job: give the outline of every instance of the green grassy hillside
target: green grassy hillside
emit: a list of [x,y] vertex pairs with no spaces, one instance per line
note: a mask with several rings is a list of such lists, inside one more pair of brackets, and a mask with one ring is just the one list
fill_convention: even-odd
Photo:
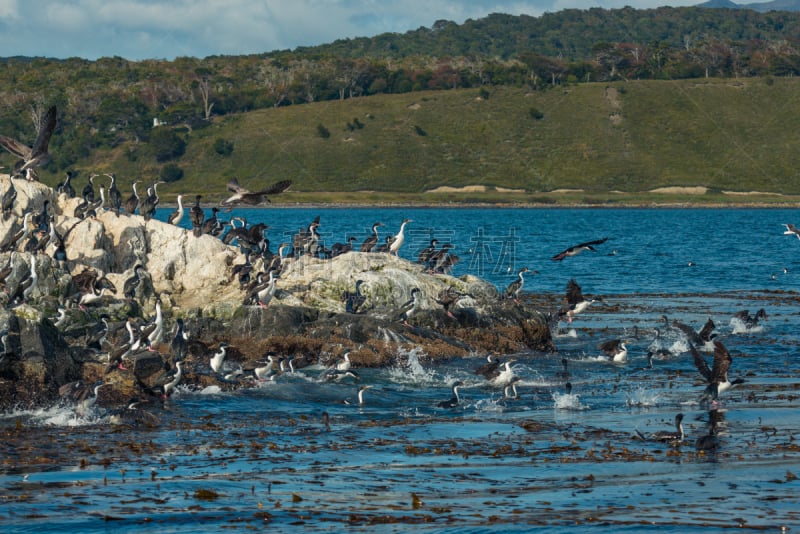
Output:
[[[161,188],[167,201],[179,192],[202,192],[209,197],[223,197],[227,180],[236,175],[244,186],[255,189],[283,179],[293,179],[292,192],[275,200],[285,202],[326,200],[364,202],[399,201],[581,201],[648,200],[647,190],[673,186],[705,186],[711,190],[699,199],[693,196],[673,200],[714,201],[720,191],[759,191],[789,195],[800,195],[800,79],[759,78],[736,80],[635,81],[567,86],[537,93],[505,87],[490,89],[488,98],[480,98],[477,89],[376,96],[277,108],[218,118],[209,127],[184,133],[188,142],[186,153],[176,162],[185,172],[184,178]],[[100,151],[77,166],[89,172],[116,172],[125,191],[133,179],[153,180],[161,169],[144,146],[125,145],[112,152]],[[464,187],[472,185],[489,185],[487,193],[423,193],[440,186]],[[216,154],[212,144],[219,138],[234,142],[231,156]],[[554,197],[546,193],[561,189],[578,189],[583,191]],[[525,193],[499,193],[494,187],[521,190]],[[321,125],[331,133],[326,139],[318,133]],[[54,182],[60,177],[45,177],[45,181]]]

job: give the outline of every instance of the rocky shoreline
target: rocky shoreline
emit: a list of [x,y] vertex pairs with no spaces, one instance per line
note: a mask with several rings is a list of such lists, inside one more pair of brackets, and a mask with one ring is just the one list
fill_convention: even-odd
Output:
[[[353,367],[393,365],[401,350],[415,348],[431,359],[528,351],[554,352],[547,315],[500,296],[493,284],[472,276],[457,278],[444,274],[429,274],[422,266],[386,253],[349,252],[329,260],[304,254],[283,263],[269,304],[244,304],[252,290],[238,280],[236,273],[246,261],[239,248],[211,235],[194,236],[192,232],[167,223],[97,207],[95,216],[77,217],[82,199],[59,194],[45,185],[0,175],[0,195],[13,188],[17,195],[0,220],[0,277],[4,286],[0,324],[4,345],[0,363],[0,410],[46,405],[61,401],[87,402],[96,390],[96,404],[111,408],[124,405],[134,398],[166,399],[172,382],[199,388],[215,385],[225,390],[251,386],[269,356],[276,364],[269,374],[280,372],[278,360],[297,368],[308,365],[331,366],[347,352]],[[342,297],[360,282],[363,299],[357,313],[347,313]],[[400,308],[416,287],[421,291],[413,316],[403,322]],[[210,369],[210,358],[224,346],[226,366],[217,371]],[[439,299],[449,291],[460,296],[447,311]],[[266,272],[266,261],[260,257],[252,262],[253,273]],[[177,323],[183,323],[186,334],[182,343],[175,343]],[[136,287],[124,295],[130,280],[137,280]],[[87,274],[95,275],[88,289],[84,284]],[[181,364],[180,377],[175,381],[178,360]]]

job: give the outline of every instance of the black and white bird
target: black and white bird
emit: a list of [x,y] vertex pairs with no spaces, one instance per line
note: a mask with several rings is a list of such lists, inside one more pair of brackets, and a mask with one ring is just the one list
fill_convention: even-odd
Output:
[[400,228],[398,232],[394,237],[394,238],[389,245],[389,252],[397,257],[399,254],[399,250],[404,242],[405,238],[404,234],[405,226],[409,223],[414,221],[410,219],[404,219],[401,224]]
[[123,294],[125,298],[134,299],[136,292],[145,276],[146,271],[143,265],[137,264],[134,268],[134,274],[125,280],[123,287]]
[[76,196],[76,192],[74,188],[71,183],[72,178],[74,178],[77,173],[74,171],[68,170],[66,172],[66,176],[65,180],[56,187],[56,192],[59,194],[65,194],[67,198],[73,198]]
[[16,140],[0,134],[0,146],[22,159],[15,164],[14,171],[16,175],[26,174],[28,180],[35,176],[35,169],[46,165],[53,159],[48,151],[50,139],[56,126],[57,116],[56,106],[51,106],[40,119],[37,129],[37,136],[32,146],[28,146]]
[[517,279],[510,283],[506,290],[505,294],[507,298],[512,298],[515,303],[519,303],[519,295],[522,290],[524,286],[524,273],[531,272],[534,274],[538,274],[538,271],[532,271],[527,267],[523,267],[518,271],[517,275]]
[[675,417],[674,421],[675,427],[675,431],[667,430],[658,431],[649,434],[645,434],[636,429],[636,433],[642,440],[649,441],[656,441],[664,443],[677,444],[684,441],[685,437],[684,429],[682,423],[684,416],[682,413],[678,413]]
[[286,190],[292,184],[291,180],[286,180],[280,181],[265,189],[253,192],[246,189],[240,186],[236,177],[230,179],[227,185],[228,190],[233,194],[219,204],[227,208],[232,208],[238,205],[243,204],[254,206],[266,202],[270,202],[268,195],[273,195],[278,194]]
[[723,414],[716,409],[709,410],[708,433],[698,438],[695,442],[695,448],[700,452],[713,451],[719,448],[721,444],[718,435],[718,427],[723,419]]
[[378,242],[378,229],[384,224],[380,222],[375,222],[372,227],[372,233],[365,239],[360,248],[360,252],[371,252]]
[[714,405],[718,401],[719,395],[737,385],[745,382],[744,378],[737,378],[732,381],[729,380],[728,373],[732,362],[732,358],[726,347],[720,341],[714,341],[714,354],[711,369],[705,360],[693,344],[690,344],[690,351],[693,357],[695,365],[704,380],[708,384],[701,398],[701,402],[710,400]]
[[800,229],[798,229],[795,225],[790,223],[783,224],[786,228],[785,232],[784,230],[784,235],[793,235],[800,239]]
[[200,237],[202,234],[202,227],[205,217],[204,211],[200,205],[201,195],[197,195],[195,199],[195,204],[190,208],[189,213],[191,224],[193,229],[193,233],[196,237]]
[[600,344],[599,347],[603,352],[611,361],[620,363],[626,361],[627,357],[627,350],[626,341],[619,339],[612,339]]
[[607,237],[601,239],[578,244],[570,247],[550,258],[555,261],[560,261],[567,257],[574,256],[586,250],[596,252],[594,245],[604,244],[608,239]]
[[460,402],[460,398],[458,394],[458,388],[464,384],[459,380],[454,382],[452,386],[452,397],[449,399],[441,401],[437,404],[438,407],[443,408],[454,408],[458,406]]
[[361,288],[365,281],[360,279],[356,281],[356,282],[354,291],[344,291],[341,295],[340,300],[345,303],[345,312],[355,314],[359,313],[360,308],[366,301],[366,296],[361,293]]
[[211,356],[209,363],[211,369],[214,373],[218,373],[221,371],[226,355],[228,344],[224,341],[219,344],[217,352]]
[[682,332],[686,337],[690,344],[699,349],[708,352],[715,350],[713,342],[717,336],[715,331],[716,326],[713,320],[709,318],[699,332],[694,330],[691,326],[685,324],[677,320],[673,320],[673,326]]
[[565,304],[559,312],[559,317],[566,317],[568,323],[571,323],[574,316],[586,310],[591,304],[600,299],[588,299],[583,296],[581,287],[574,279],[570,279],[567,284],[565,300]]
[[759,320],[767,320],[767,314],[764,308],[760,308],[754,315],[751,315],[748,310],[740,310],[734,314],[733,318],[741,322],[745,328],[752,329],[758,326]]
[[179,226],[184,214],[184,209],[182,201],[183,199],[183,194],[178,194],[176,199],[177,201],[177,206],[175,210],[168,216],[168,223]]
[[483,364],[476,369],[475,369],[474,373],[482,376],[488,380],[496,376],[501,363],[500,359],[492,353],[487,354],[487,363]]
[[408,321],[411,316],[418,310],[419,304],[419,296],[421,289],[416,287],[411,290],[410,299],[401,306],[398,317],[405,326],[411,326]]

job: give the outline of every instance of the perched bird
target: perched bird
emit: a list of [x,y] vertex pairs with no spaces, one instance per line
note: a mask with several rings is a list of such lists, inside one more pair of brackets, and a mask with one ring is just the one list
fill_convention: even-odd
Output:
[[389,246],[389,252],[397,257],[399,254],[399,250],[404,242],[404,232],[405,226],[409,223],[414,221],[410,219],[404,219],[401,224],[400,228]]
[[[519,303],[519,295],[523,288],[524,284],[524,273],[531,272],[527,267],[523,267],[518,271],[517,275],[517,279],[510,283],[506,290],[506,297],[514,299],[515,303]],[[533,271],[534,274],[538,274],[538,271]]]
[[57,111],[56,106],[51,106],[40,119],[37,130],[37,136],[33,145],[29,147],[22,143],[16,140],[6,136],[0,135],[0,145],[13,154],[22,159],[15,166],[15,174],[20,174],[25,173],[30,178],[30,171],[33,172],[36,168],[47,165],[52,158],[48,151],[50,139],[55,128],[57,119]]
[[353,250],[353,243],[358,239],[354,236],[349,236],[345,243],[336,243],[331,246],[331,257],[336,257],[340,255],[344,254]]
[[729,380],[728,373],[732,360],[728,351],[720,341],[714,341],[714,354],[712,366],[710,370],[707,363],[694,346],[690,342],[690,351],[693,357],[695,365],[706,383],[708,384],[700,400],[710,400],[714,403],[716,403],[720,394],[737,385],[745,382],[744,378],[738,378],[732,381]]
[[417,263],[423,265],[427,265],[432,255],[436,252],[439,241],[436,239],[431,239],[429,246],[424,248],[419,252],[418,257]]
[[183,195],[178,193],[177,198],[177,206],[176,210],[171,213],[168,217],[168,223],[178,226],[182,219],[184,214],[184,210],[182,202]]
[[81,192],[81,196],[85,201],[92,204],[95,200],[94,184],[93,181],[97,174],[93,173],[89,175],[87,184],[83,188]]
[[341,294],[340,301],[345,302],[345,309],[346,313],[351,313],[355,314],[359,313],[360,308],[366,300],[366,296],[361,293],[361,287],[364,283],[364,280],[359,279],[356,282],[354,291],[345,291]]
[[618,339],[614,339],[601,343],[599,347],[609,359],[615,362],[624,362],[627,358],[627,349],[625,341]]
[[795,235],[799,240],[800,238],[800,229],[798,229],[795,225],[790,223],[783,224],[786,228],[785,232],[784,230],[784,235]]
[[415,287],[411,290],[410,299],[401,306],[398,317],[405,326],[412,326],[408,323],[408,319],[417,311],[419,304],[419,295],[421,291],[420,289]]
[[685,437],[684,429],[682,423],[684,416],[682,413],[678,413],[675,417],[674,423],[675,425],[675,431],[659,431],[648,434],[644,434],[637,429],[636,430],[637,435],[643,440],[648,441],[653,441],[664,442],[673,444],[677,444],[684,441]]
[[179,318],[176,321],[175,333],[170,343],[170,353],[175,361],[180,361],[184,359],[188,351],[188,336],[186,333],[183,319]]
[[205,218],[205,214],[203,210],[200,205],[201,195],[197,195],[195,199],[195,204],[191,209],[190,207],[189,215],[193,230],[193,234],[197,237],[200,237],[202,234],[202,228],[203,222]]
[[146,272],[142,264],[137,264],[134,268],[134,273],[132,276],[125,280],[123,287],[123,294],[125,298],[134,299],[136,291],[141,284]]
[[551,259],[555,261],[560,261],[567,257],[576,255],[585,250],[597,252],[593,246],[605,243],[608,237],[601,239],[587,242],[572,246],[553,256]]
[[458,393],[458,388],[464,384],[459,380],[454,382],[452,386],[452,397],[447,400],[441,401],[436,405],[441,408],[454,408],[458,406],[460,402],[460,399]]
[[360,248],[360,252],[371,252],[376,245],[378,241],[378,228],[384,225],[380,222],[375,222],[372,227],[372,234],[365,239]]
[[13,181],[9,181],[9,187],[4,193],[1,200],[3,217],[5,220],[11,214],[14,207],[14,203],[17,197],[17,192],[14,186]]
[[65,194],[69,198],[73,198],[76,196],[76,192],[74,188],[71,183],[72,178],[74,178],[78,174],[74,171],[68,170],[66,172],[66,176],[65,180],[56,187],[56,192],[59,194]]
[[461,293],[451,286],[447,286],[440,290],[438,295],[435,299],[436,303],[442,306],[448,317],[455,319],[455,317],[449,309],[462,298],[467,297],[471,297],[471,295]]
[[236,177],[229,180],[226,188],[234,194],[221,202],[221,206],[231,208],[239,204],[256,205],[266,202],[270,202],[267,195],[273,195],[278,194],[286,190],[292,183],[289,179],[277,182],[270,187],[256,192],[252,192],[240,186]]
[[121,193],[117,186],[116,177],[115,173],[105,173],[111,180],[111,182],[108,189],[109,201],[111,209],[116,215],[119,215],[121,209],[122,203],[122,198]]
[[140,200],[136,187],[138,180],[135,180],[132,184],[132,194],[126,199],[124,207],[126,212],[131,215],[135,214],[138,208]]
[[225,358],[228,344],[224,341],[219,344],[217,352],[211,357],[209,363],[211,368],[213,372],[218,373],[222,368],[223,363]]
[[165,376],[166,381],[159,385],[161,394],[163,399],[166,400],[172,393],[180,382],[182,375],[182,361],[178,360],[175,364],[175,368],[172,373]]
[[581,288],[574,279],[569,279],[567,286],[565,300],[565,304],[559,312],[559,317],[567,316],[567,323],[571,323],[574,316],[582,312],[598,299],[587,299],[583,296]]

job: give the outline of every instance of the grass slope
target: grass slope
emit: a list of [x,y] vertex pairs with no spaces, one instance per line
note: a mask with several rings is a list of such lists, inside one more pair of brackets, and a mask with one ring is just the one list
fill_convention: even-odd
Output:
[[[488,99],[480,99],[476,89],[375,96],[278,108],[216,118],[211,127],[187,133],[188,151],[177,163],[186,171],[183,180],[161,187],[167,201],[179,192],[202,192],[210,198],[222,198],[228,178],[237,175],[244,186],[254,190],[283,179],[293,179],[292,192],[275,199],[279,202],[312,201],[392,202],[441,201],[613,202],[619,200],[645,203],[653,198],[645,192],[667,186],[705,186],[712,190],[707,195],[671,198],[675,201],[736,201],[732,196],[719,196],[721,191],[760,191],[790,195],[800,195],[800,130],[796,126],[800,113],[800,79],[750,79],[732,80],[636,81],[568,86],[537,93],[509,87],[492,88]],[[134,177],[151,181],[160,169],[140,146],[137,161],[129,161],[124,145],[113,152],[99,151],[79,168],[117,172],[125,191]],[[440,186],[457,186],[490,185],[488,193],[423,193]],[[233,155],[222,157],[211,148],[218,137],[234,142]],[[491,186],[525,190],[525,194],[496,192]],[[576,194],[545,194],[558,189],[582,189]],[[330,130],[328,139],[318,135],[318,124]],[[538,121],[530,114],[533,108],[544,114]],[[347,129],[357,118],[363,128]]]

